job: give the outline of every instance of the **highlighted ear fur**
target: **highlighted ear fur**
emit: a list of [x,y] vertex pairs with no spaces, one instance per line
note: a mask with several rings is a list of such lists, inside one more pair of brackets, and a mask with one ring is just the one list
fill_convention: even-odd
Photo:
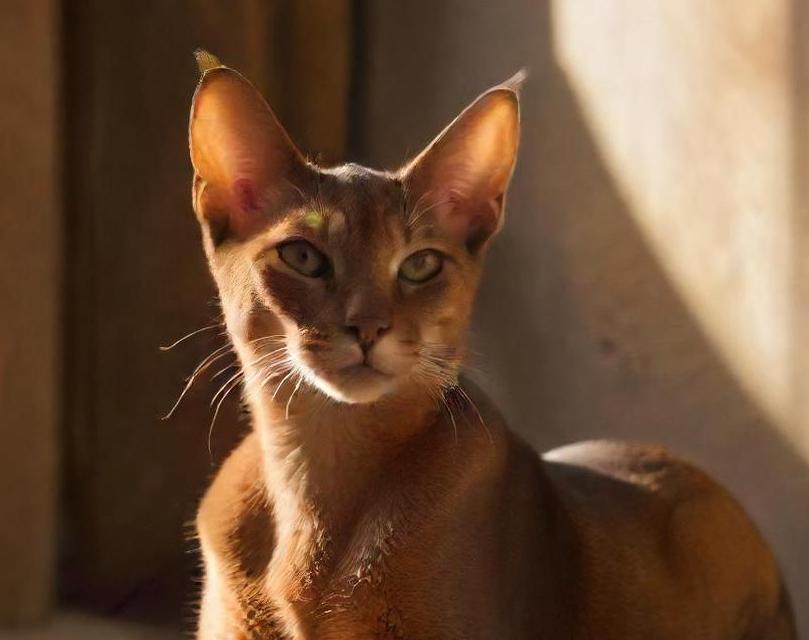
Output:
[[203,74],[211,69],[223,66],[218,57],[211,53],[203,49],[196,49],[194,54],[200,73]]
[[290,189],[296,173],[305,168],[306,162],[260,93],[239,73],[222,65],[216,57],[204,51],[197,51],[195,55],[202,74],[192,102],[189,130],[191,160],[195,171],[194,190],[194,206],[200,221],[208,226],[215,242],[231,235],[239,239],[245,238],[263,225],[284,191]]
[[423,151],[402,170],[402,178],[408,188],[409,207],[414,218],[428,212],[430,218],[474,251],[500,229],[506,191],[515,165],[519,136],[519,109],[518,90],[525,76],[522,71],[510,80],[486,92],[468,107]]

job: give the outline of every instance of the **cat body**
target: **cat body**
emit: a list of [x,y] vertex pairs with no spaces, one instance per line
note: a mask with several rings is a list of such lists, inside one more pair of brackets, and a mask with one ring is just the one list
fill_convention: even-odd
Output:
[[350,164],[325,170],[303,159],[261,97],[246,80],[208,55],[201,58],[203,74],[192,107],[190,132],[195,206],[231,340],[242,365],[244,396],[251,410],[254,430],[226,460],[201,504],[197,524],[206,573],[198,633],[199,640],[308,639],[441,639],[468,638],[784,640],[795,638],[787,599],[772,555],[740,507],[705,474],[655,447],[603,442],[581,443],[538,456],[510,430],[482,392],[459,376],[470,313],[488,243],[501,226],[506,190],[516,157],[519,117],[515,82],[490,90],[469,107],[423,152],[398,172],[379,172]]
[[[390,455],[386,473],[363,493],[357,513],[331,524],[328,514],[299,514],[290,522],[280,523],[266,488],[261,484],[263,452],[257,433],[249,436],[225,464],[203,502],[198,521],[208,574],[199,638],[334,638],[413,638],[686,639],[793,639],[788,606],[772,556],[738,505],[703,473],[656,448],[604,442],[585,443],[552,452],[543,460],[506,430],[495,414],[485,410],[486,432],[471,406],[457,413],[458,440],[448,416],[441,415],[414,440]],[[296,540],[277,556],[278,527],[294,527]]]

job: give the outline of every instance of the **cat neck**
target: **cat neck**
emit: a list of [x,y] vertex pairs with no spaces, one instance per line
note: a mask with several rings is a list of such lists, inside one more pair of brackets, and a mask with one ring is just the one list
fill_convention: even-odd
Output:
[[357,514],[376,486],[384,481],[392,460],[412,441],[437,421],[440,411],[438,403],[423,389],[415,387],[402,389],[371,404],[347,404],[330,399],[301,378],[268,385],[248,385],[247,396],[252,412],[253,424],[262,444],[266,480],[271,499],[277,508],[286,512],[285,520],[296,521],[308,517],[340,527]]

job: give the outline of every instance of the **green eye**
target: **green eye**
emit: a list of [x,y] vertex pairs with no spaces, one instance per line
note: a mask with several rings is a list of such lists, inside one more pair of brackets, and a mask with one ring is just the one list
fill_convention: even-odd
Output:
[[328,271],[329,267],[328,259],[310,243],[304,240],[296,240],[284,243],[278,246],[277,251],[280,258],[285,264],[302,275],[313,278],[321,277]]
[[442,269],[444,259],[442,254],[435,250],[431,249],[427,249],[417,252],[411,255],[402,262],[399,269],[399,277],[404,280],[411,283],[423,283],[438,275]]

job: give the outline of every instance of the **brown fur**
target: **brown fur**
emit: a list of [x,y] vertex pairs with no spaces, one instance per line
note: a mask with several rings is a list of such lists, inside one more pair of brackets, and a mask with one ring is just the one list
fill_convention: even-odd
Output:
[[[398,173],[382,173],[351,165],[325,171],[304,160],[255,90],[238,74],[207,59],[191,116],[191,151],[195,169],[194,202],[231,337],[244,369],[244,393],[252,411],[254,430],[227,459],[202,503],[197,523],[207,573],[198,632],[199,639],[471,638],[785,640],[795,637],[786,596],[772,555],[740,507],[705,474],[655,447],[604,442],[582,443],[539,457],[509,431],[498,413],[474,386],[457,380],[471,308],[488,242],[502,223],[504,197],[516,154],[518,111],[514,85],[495,88],[476,101],[428,149]],[[279,248],[291,239],[304,239],[330,260],[329,273],[309,278],[285,262]],[[444,254],[444,268],[434,278],[417,285],[402,279],[400,266],[409,255],[426,248]]]

